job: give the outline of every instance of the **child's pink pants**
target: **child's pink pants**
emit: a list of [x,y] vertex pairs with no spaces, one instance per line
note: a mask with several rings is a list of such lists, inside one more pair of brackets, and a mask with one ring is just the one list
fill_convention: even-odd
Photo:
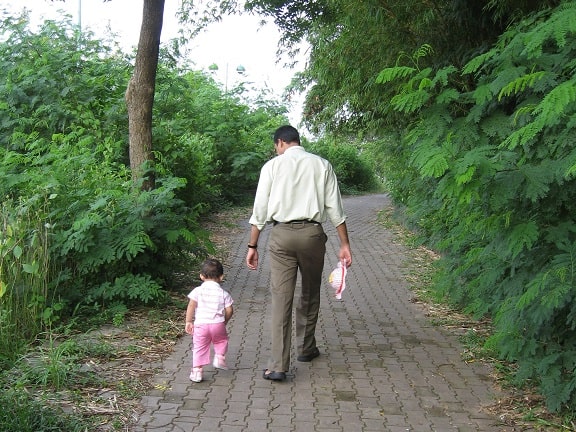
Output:
[[210,364],[210,345],[214,345],[214,353],[218,355],[224,355],[227,353],[228,343],[228,336],[225,323],[210,324],[202,324],[194,325],[192,359],[193,367],[198,367]]

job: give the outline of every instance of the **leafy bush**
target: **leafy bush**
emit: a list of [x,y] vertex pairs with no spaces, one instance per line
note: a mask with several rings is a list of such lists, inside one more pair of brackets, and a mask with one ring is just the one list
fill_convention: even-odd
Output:
[[[124,137],[127,133],[126,111],[124,101],[124,93],[131,69],[128,59],[119,52],[98,40],[90,39],[94,36],[88,32],[78,33],[77,27],[68,20],[59,23],[51,21],[44,22],[37,32],[33,32],[27,15],[15,17],[7,17],[2,24],[2,41],[0,45],[0,68],[3,80],[0,89],[0,145],[6,149],[22,150],[26,139],[33,132],[38,139],[50,139],[55,134],[67,134],[74,130],[89,131],[93,145],[110,139],[114,142]],[[115,158],[120,156],[117,147],[113,149]]]
[[343,193],[354,193],[370,191],[376,189],[377,181],[374,174],[374,170],[371,166],[369,161],[352,143],[346,142],[341,142],[334,138],[324,138],[308,145],[310,151],[323,157],[331,163],[337,176]]
[[241,104],[242,87],[224,94],[212,79],[185,66],[176,68],[178,53],[162,50],[154,115],[154,144],[157,189],[145,192],[132,184],[128,166],[127,121],[123,95],[132,69],[132,59],[107,42],[95,40],[88,31],[80,34],[67,16],[62,22],[46,21],[34,32],[26,14],[3,19],[0,36],[0,194],[2,201],[0,209],[0,337],[0,363],[8,365],[28,341],[77,314],[96,314],[120,323],[128,308],[139,303],[165,302],[167,289],[176,288],[178,281],[196,262],[213,252],[208,233],[199,228],[200,217],[232,201],[238,201],[255,187],[260,167],[272,150],[270,137],[276,125],[284,123],[286,108],[261,98]]
[[226,93],[209,77],[199,72],[183,69],[181,73],[174,73],[166,63],[161,63],[157,83],[157,94],[154,110],[157,117],[163,119],[155,130],[155,145],[157,157],[161,162],[164,172],[187,179],[189,184],[177,195],[191,208],[201,205],[204,209],[243,201],[246,194],[255,189],[260,169],[272,150],[271,137],[276,127],[287,122],[285,116],[286,108],[259,98],[251,102],[250,106],[242,102],[245,90],[242,86]]
[[[495,318],[495,334],[489,342],[502,358],[518,363],[517,379],[519,383],[530,380],[538,384],[551,410],[574,409],[576,405],[576,287],[574,258],[576,251],[576,230],[574,222],[576,211],[576,144],[573,139],[576,122],[576,84],[573,59],[576,54],[576,2],[570,1],[553,10],[535,14],[509,29],[492,49],[472,59],[461,71],[452,66],[420,69],[417,63],[384,69],[377,80],[382,83],[397,83],[397,95],[391,102],[395,109],[406,114],[418,113],[418,121],[405,134],[401,149],[389,148],[389,157],[408,165],[407,179],[395,178],[395,196],[402,196],[410,219],[444,255],[436,286],[438,292],[478,316],[489,315]],[[430,52],[425,49],[415,54],[415,59]]]
[[7,367],[35,335],[79,310],[103,312],[113,304],[157,301],[164,297],[164,289],[173,285],[174,275],[188,268],[190,260],[209,251],[207,234],[198,229],[196,221],[199,211],[192,211],[175,197],[176,191],[186,185],[186,180],[169,177],[159,179],[159,188],[148,193],[136,193],[125,165],[127,147],[124,141],[126,123],[123,96],[129,70],[122,55],[107,56],[109,51],[101,42],[85,40],[66,30],[72,26],[47,23],[35,34],[28,30],[27,18],[5,20],[5,37],[0,44],[2,71],[6,79],[0,87],[0,158],[0,195],[3,199],[0,215],[0,313],[1,325],[0,360]]

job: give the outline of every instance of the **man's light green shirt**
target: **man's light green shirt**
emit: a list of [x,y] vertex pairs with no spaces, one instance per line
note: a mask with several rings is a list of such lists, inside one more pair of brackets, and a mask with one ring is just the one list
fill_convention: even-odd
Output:
[[266,223],[275,221],[282,222],[297,220],[313,220],[322,223],[329,219],[334,226],[338,226],[346,220],[336,176],[330,163],[324,159],[306,151],[302,146],[294,146],[289,148],[281,155],[277,156],[269,161],[262,167],[254,203],[253,214],[248,222],[262,230]]

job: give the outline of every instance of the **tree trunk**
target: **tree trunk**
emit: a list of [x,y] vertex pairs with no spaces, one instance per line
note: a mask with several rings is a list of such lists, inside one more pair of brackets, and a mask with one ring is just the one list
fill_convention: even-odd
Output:
[[129,125],[129,155],[133,181],[136,185],[142,180],[142,190],[148,190],[154,188],[154,179],[152,145],[152,111],[154,99],[156,75],[159,55],[160,38],[162,29],[165,0],[144,0],[142,23],[140,33],[134,71],[129,83],[125,96],[127,106]]

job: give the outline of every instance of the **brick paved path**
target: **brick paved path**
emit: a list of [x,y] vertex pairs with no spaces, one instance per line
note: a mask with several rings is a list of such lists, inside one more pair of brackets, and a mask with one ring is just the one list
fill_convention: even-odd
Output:
[[[334,299],[332,291],[325,285],[317,336],[321,356],[310,363],[298,363],[294,351],[292,365],[286,381],[281,383],[262,380],[262,372],[268,360],[269,338],[268,291],[269,275],[266,248],[270,227],[266,228],[260,240],[260,265],[258,271],[248,271],[244,262],[249,229],[246,220],[238,222],[245,228],[231,240],[232,254],[225,262],[226,286],[235,298],[235,314],[229,326],[231,342],[227,359],[230,370],[226,371],[205,367],[203,383],[191,383],[188,378],[191,359],[189,336],[183,337],[170,358],[163,363],[164,372],[156,377],[156,389],[142,400],[145,410],[133,431],[257,432],[262,431],[329,432],[398,432],[453,431],[510,432],[515,430],[483,411],[483,406],[493,403],[495,390],[489,378],[489,368],[480,364],[466,364],[460,357],[461,347],[456,337],[431,324],[418,306],[410,302],[412,295],[403,276],[406,249],[393,241],[392,234],[376,223],[377,212],[390,204],[385,194],[345,198],[354,263],[348,273],[346,290],[341,301]],[[325,274],[329,274],[337,260],[338,240],[334,229],[327,223],[324,228],[329,236]]]

